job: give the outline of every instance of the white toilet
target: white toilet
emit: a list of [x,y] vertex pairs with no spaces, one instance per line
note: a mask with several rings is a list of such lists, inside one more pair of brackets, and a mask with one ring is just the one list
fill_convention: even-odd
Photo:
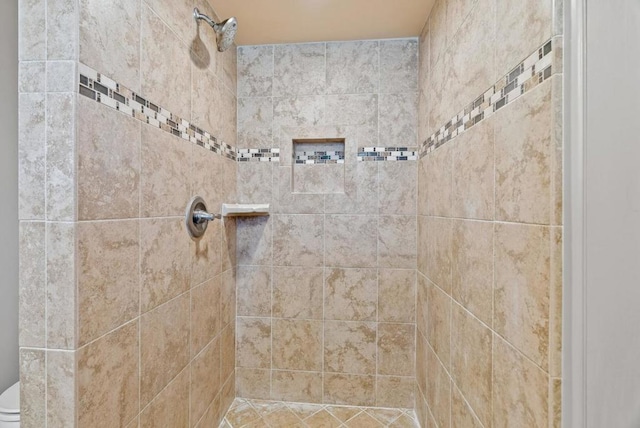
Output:
[[20,385],[19,382],[9,388],[0,395],[0,428],[19,428],[20,424]]

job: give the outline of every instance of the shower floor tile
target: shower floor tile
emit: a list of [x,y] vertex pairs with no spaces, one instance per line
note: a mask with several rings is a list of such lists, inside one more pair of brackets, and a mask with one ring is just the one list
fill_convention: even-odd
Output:
[[236,398],[222,422],[219,428],[354,428],[376,428],[380,427],[403,428],[413,428],[418,427],[413,410],[405,409],[374,408],[330,405],[279,402]]

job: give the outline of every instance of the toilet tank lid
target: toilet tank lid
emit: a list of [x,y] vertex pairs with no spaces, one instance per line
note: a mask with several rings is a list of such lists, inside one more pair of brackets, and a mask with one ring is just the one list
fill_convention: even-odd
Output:
[[9,387],[5,392],[0,395],[0,412],[3,413],[14,414],[19,413],[20,409],[20,386],[19,382]]

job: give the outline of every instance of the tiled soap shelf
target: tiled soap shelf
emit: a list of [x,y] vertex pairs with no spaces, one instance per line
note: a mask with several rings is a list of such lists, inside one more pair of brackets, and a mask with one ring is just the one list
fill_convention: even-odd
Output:
[[250,216],[268,216],[269,214],[270,204],[222,204],[222,216],[225,217]]

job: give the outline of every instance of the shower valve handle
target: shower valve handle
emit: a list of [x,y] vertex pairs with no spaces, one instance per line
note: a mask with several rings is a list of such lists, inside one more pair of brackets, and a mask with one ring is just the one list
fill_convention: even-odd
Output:
[[206,211],[201,210],[197,210],[193,212],[193,222],[196,224],[200,224],[215,220],[216,219],[220,219],[222,215],[218,214],[212,214]]

